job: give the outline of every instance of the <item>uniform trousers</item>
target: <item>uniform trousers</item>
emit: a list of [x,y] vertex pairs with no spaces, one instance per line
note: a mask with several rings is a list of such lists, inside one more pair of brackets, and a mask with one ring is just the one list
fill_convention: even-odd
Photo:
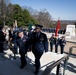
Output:
[[59,52],[58,51],[58,45],[55,45],[55,53]]
[[3,49],[4,46],[4,43],[0,43],[0,52],[3,52],[4,47]]
[[39,70],[40,66],[40,59],[43,53],[44,52],[33,52],[33,53],[35,57],[35,63],[36,71]]
[[52,53],[53,49],[53,45],[55,44],[51,43],[50,44],[50,50]]
[[21,59],[20,57],[21,62],[21,66],[23,66],[27,64],[25,56],[25,53],[24,52],[20,52]]
[[64,46],[62,45],[60,45],[61,50],[61,54],[63,54],[64,50]]

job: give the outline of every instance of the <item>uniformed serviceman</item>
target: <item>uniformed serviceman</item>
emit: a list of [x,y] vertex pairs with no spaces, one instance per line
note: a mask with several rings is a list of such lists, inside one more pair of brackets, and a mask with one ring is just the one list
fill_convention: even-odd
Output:
[[32,33],[31,42],[32,40],[31,44],[32,42],[32,51],[35,57],[35,64],[36,70],[34,74],[38,74],[40,66],[40,59],[45,49],[45,52],[49,51],[48,50],[48,45],[47,36],[43,33],[41,31],[43,26],[38,24],[36,24],[36,27],[35,32]]
[[19,48],[19,52],[21,57],[20,56],[21,64],[20,69],[23,69],[26,65],[27,64],[26,60],[25,55],[27,52],[28,48],[28,44],[27,43],[28,40],[27,35],[26,37],[23,33],[23,30],[21,29],[19,29],[18,34],[19,38],[20,37],[17,41],[17,44]]
[[55,53],[59,53],[58,52],[59,40],[60,40],[58,36],[54,39],[55,41]]
[[16,59],[16,56],[18,49],[16,41],[18,37],[17,34],[17,30],[15,30],[12,26],[10,31],[9,29],[9,35],[10,39],[9,37],[11,48],[10,46],[10,51],[11,49],[14,55],[14,59]]
[[52,53],[53,49],[53,45],[55,44],[54,35],[53,33],[49,40],[50,42],[50,50]]
[[63,35],[62,38],[61,37],[60,42],[61,54],[63,54],[65,45],[66,43],[65,37]]

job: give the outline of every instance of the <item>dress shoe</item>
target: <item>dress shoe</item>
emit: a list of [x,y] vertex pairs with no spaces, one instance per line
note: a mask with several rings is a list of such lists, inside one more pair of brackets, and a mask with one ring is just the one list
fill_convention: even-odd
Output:
[[22,69],[27,65],[25,64],[23,65],[22,66],[21,64],[20,69]]
[[37,67],[35,66],[37,65],[33,64],[34,67]]
[[39,70],[37,70],[33,73],[36,75],[38,74]]

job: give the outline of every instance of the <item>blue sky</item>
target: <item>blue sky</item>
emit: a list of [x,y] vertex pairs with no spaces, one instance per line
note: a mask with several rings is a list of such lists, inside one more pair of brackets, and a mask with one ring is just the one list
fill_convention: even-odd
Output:
[[43,9],[47,9],[47,10],[55,21],[56,20],[57,20],[59,16],[61,20],[76,20],[76,0],[11,0],[11,3],[15,4],[19,4],[21,6],[28,6],[29,7],[30,6],[34,9],[38,10]]

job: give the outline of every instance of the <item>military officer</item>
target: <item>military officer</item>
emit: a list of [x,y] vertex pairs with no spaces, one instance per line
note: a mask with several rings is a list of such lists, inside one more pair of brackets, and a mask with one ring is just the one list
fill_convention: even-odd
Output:
[[32,47],[32,51],[35,57],[35,64],[36,70],[34,74],[38,74],[40,66],[40,59],[45,49],[45,52],[49,51],[48,50],[48,45],[47,36],[43,33],[41,31],[43,26],[38,24],[36,24],[36,27],[35,32],[32,33],[31,41]]
[[54,41],[54,35],[53,33],[49,40],[50,42],[50,50],[52,53],[53,50],[53,46],[55,42]]
[[19,48],[19,52],[21,57],[20,56],[21,64],[20,69],[23,69],[27,63],[26,61],[25,54],[27,53],[28,45],[27,43],[28,37],[23,34],[23,30],[21,29],[19,29],[18,34],[19,37],[21,37],[17,40],[17,44]]
[[60,40],[58,36],[56,37],[55,37],[54,41],[55,39],[55,53],[59,52],[58,51],[59,40]]
[[60,42],[61,54],[63,54],[65,45],[66,43],[65,37],[63,35],[62,38],[61,37]]
[[12,26],[10,31],[9,29],[9,35],[10,39],[9,37],[10,43],[11,47],[10,45],[10,51],[11,49],[14,55],[14,59],[16,59],[16,57],[15,57],[17,53],[18,48],[17,45],[16,41],[18,37],[17,34],[17,30],[14,30],[14,28]]

